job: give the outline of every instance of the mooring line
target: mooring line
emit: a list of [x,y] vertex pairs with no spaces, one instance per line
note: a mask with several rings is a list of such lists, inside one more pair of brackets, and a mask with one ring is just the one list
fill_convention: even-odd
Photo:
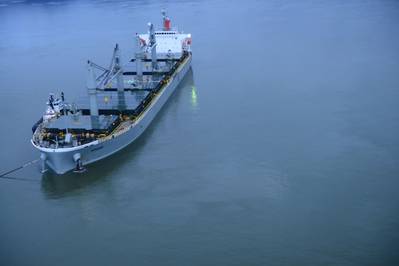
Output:
[[38,162],[41,159],[36,159],[31,161],[30,161],[16,168],[1,174],[0,173],[0,178],[9,179],[15,179],[28,180],[30,179],[16,178],[7,176],[7,175],[22,169],[28,166]]
[[26,178],[20,177],[3,176],[2,176],[0,178],[4,179],[15,180],[22,181],[37,182],[41,180],[39,180]]

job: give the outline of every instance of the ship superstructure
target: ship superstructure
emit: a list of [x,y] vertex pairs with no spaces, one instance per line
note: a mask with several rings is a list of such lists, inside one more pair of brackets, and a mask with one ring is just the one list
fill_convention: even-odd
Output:
[[80,99],[75,103],[66,102],[63,92],[58,96],[50,94],[45,113],[42,117],[33,127],[32,145],[41,152],[42,172],[50,168],[59,175],[72,170],[79,172],[85,171],[84,165],[100,160],[122,149],[139,137],[148,126],[188,71],[191,63],[191,34],[186,34],[171,28],[171,21],[163,11],[163,28],[155,31],[153,23],[148,23],[148,34],[136,34],[135,39],[136,51],[133,57],[128,62],[123,63],[119,46],[115,46],[111,62],[108,68],[102,67],[91,61],[87,62],[87,86],[88,98]]

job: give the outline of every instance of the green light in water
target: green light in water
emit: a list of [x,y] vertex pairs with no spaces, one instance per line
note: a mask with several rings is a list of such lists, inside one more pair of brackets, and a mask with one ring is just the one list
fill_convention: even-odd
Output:
[[197,105],[197,94],[195,86],[192,86],[191,97],[191,102],[194,107],[198,106]]

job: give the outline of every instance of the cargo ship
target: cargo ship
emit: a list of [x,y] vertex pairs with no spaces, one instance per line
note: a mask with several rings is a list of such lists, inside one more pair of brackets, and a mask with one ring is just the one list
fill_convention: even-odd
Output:
[[123,65],[119,46],[116,44],[109,67],[103,67],[91,61],[87,61],[87,81],[86,85],[88,96],[73,103],[66,102],[63,91],[58,95],[51,93],[47,102],[45,113],[32,127],[33,133],[31,143],[40,152],[41,166],[41,171],[45,172],[50,169],[57,174],[63,174],[72,171],[80,173],[86,171],[85,166],[89,164],[105,158],[124,148],[136,140],[147,128],[177,87],[190,68],[192,58],[191,45],[192,39],[191,34],[184,33],[171,27],[171,20],[163,10],[163,28],[156,31],[152,23],[148,23],[148,33],[136,35],[134,39],[136,50],[134,57]]

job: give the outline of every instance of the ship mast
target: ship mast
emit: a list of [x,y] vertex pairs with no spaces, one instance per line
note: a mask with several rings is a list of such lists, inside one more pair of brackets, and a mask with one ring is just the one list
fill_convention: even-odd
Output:
[[114,49],[114,63],[113,74],[116,75],[117,85],[118,92],[124,92],[123,72],[121,61],[121,58],[119,46],[117,43]]
[[94,72],[93,65],[89,60],[87,63],[87,70],[88,68],[87,77],[87,87],[90,100],[90,115],[94,116],[98,116],[97,94],[97,90],[96,77]]
[[150,22],[149,24],[148,22],[149,30],[149,47],[151,51],[151,55],[152,65],[153,70],[154,70],[158,69],[157,58],[156,45],[156,40],[155,36],[154,25]]
[[114,49],[114,63],[113,74],[116,75],[117,86],[118,96],[118,107],[121,111],[122,110],[126,108],[126,104],[124,90],[123,70],[121,60],[121,56],[119,46],[117,43]]
[[138,34],[136,32],[136,50],[135,54],[136,72],[136,78],[137,84],[139,88],[142,88],[143,84],[143,77],[142,64],[142,60],[144,57],[143,51],[142,48],[142,40]]

